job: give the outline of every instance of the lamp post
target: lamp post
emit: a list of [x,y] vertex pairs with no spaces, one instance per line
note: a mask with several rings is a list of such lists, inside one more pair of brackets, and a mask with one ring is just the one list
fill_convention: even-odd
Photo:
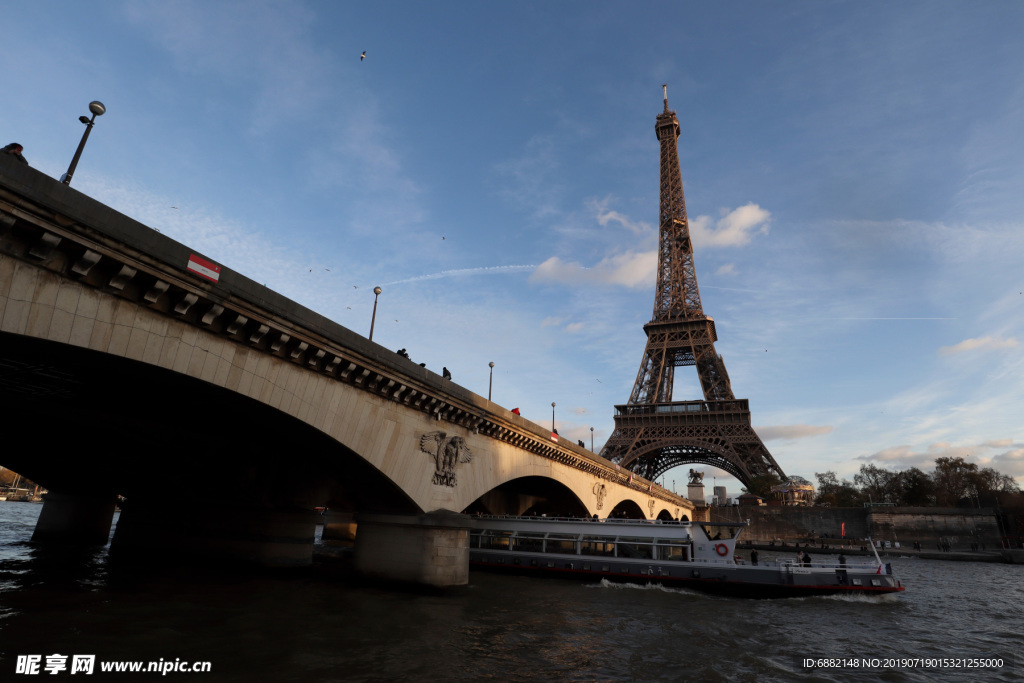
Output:
[[96,116],[102,115],[106,112],[105,105],[98,101],[94,101],[89,103],[89,108],[92,114],[91,119],[81,115],[79,119],[86,127],[75,154],[67,172],[63,177],[62,181],[65,185],[69,185],[85,145],[95,121]]
[[591,449],[593,453],[594,451],[594,428],[592,427],[590,428],[591,434]]
[[372,341],[375,322],[375,318],[377,307],[377,303],[378,297],[382,292],[382,288],[378,286],[373,289],[375,295],[373,311],[371,322],[371,326],[369,336],[369,341]]
[[555,408],[556,404],[557,403],[553,402],[551,403],[552,409],[552,432],[555,432]]
[[491,401],[492,394],[493,380],[493,374],[494,362],[489,362],[490,374],[489,379],[489,383],[488,400]]

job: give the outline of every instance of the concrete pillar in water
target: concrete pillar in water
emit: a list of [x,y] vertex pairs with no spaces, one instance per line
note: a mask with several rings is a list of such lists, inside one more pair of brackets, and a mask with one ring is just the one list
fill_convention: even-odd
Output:
[[161,555],[176,561],[196,562],[239,561],[270,567],[302,567],[311,565],[317,513],[312,510],[223,509],[206,507],[193,508],[184,502],[159,504],[129,505],[122,513],[117,525],[111,547],[111,553]]
[[354,541],[356,537],[357,526],[352,512],[336,511],[328,509],[325,516],[322,537],[323,540],[331,540]]
[[358,514],[359,529],[355,547],[355,569],[366,577],[435,587],[463,586],[468,584],[469,553],[469,518],[462,514],[441,510],[421,515],[408,516]]
[[105,497],[94,497],[50,492],[45,495],[44,502],[32,538],[32,542],[90,545],[105,545],[108,540],[115,508],[115,500],[113,496]]

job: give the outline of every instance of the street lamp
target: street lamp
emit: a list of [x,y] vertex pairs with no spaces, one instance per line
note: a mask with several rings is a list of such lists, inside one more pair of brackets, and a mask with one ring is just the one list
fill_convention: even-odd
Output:
[[489,385],[488,400],[491,401],[492,399],[493,375],[494,362],[489,362],[490,373],[489,380]]
[[592,427],[590,428],[591,434],[591,448],[592,452],[596,452],[594,449],[594,428]]
[[75,154],[67,172],[63,177],[62,181],[65,185],[69,185],[85,145],[95,121],[96,116],[102,115],[106,112],[105,105],[98,101],[94,101],[89,103],[89,108],[92,114],[92,118],[87,118],[83,115],[78,118],[86,127]]
[[378,297],[382,292],[382,288],[378,286],[373,289],[375,296],[373,312],[371,322],[371,326],[369,336],[369,341],[372,341],[375,321],[375,317],[377,308],[377,301]]
[[556,404],[557,403],[553,402],[551,403],[552,409],[552,432],[555,432],[555,408]]

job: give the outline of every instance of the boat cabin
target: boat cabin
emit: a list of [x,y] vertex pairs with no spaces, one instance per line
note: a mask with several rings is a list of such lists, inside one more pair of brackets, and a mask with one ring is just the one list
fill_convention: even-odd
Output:
[[732,556],[742,524],[701,523],[615,519],[587,520],[559,518],[511,517],[481,517],[475,519],[475,526],[470,535],[470,550],[507,551],[514,553],[532,553],[615,558],[626,558],[632,560],[733,562]]

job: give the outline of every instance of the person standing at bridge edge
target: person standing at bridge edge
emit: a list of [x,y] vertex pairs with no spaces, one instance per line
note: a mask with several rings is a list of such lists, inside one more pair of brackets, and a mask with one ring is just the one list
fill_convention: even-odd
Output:
[[445,367],[443,367],[442,370],[442,375],[443,379],[450,380],[452,379],[452,376],[449,370]]
[[10,143],[3,148],[2,152],[13,156],[22,163],[27,165],[28,163],[24,156],[22,155],[23,147],[20,143]]

